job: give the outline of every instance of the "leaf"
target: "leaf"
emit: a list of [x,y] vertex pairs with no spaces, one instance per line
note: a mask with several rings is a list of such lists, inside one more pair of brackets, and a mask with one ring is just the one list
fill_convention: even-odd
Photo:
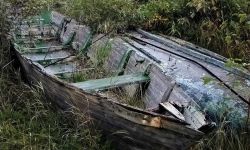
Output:
[[247,19],[247,14],[243,13],[245,14],[239,14],[238,16],[240,19],[240,23],[242,23],[246,21]]
[[228,45],[230,45],[232,42],[232,37],[230,36],[226,36],[225,41],[227,44]]

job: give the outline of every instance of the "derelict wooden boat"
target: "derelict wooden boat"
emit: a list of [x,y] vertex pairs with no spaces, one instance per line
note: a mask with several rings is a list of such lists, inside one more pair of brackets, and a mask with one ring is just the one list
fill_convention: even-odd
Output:
[[[188,87],[190,79],[197,79],[201,80],[200,76],[209,75],[213,77],[212,74],[223,67],[220,63],[225,61],[223,57],[202,49],[198,51],[191,50],[183,52],[181,49],[184,45],[190,49],[194,49],[193,45],[174,39],[168,39],[145,32],[141,30],[112,38],[104,35],[97,35],[92,38],[90,29],[56,12],[51,12],[49,24],[43,24],[45,20],[38,18],[31,22],[21,24],[17,29],[13,35],[13,43],[17,57],[21,65],[23,72],[29,83],[42,85],[45,92],[48,98],[63,110],[71,109],[75,107],[84,113],[88,113],[95,121],[96,124],[104,131],[105,135],[110,135],[116,142],[118,149],[186,149],[193,145],[197,141],[215,125],[197,103],[197,97],[200,93],[196,91],[195,96],[192,95],[192,89]],[[108,74],[104,78],[94,79],[90,79],[86,81],[78,82],[68,79],[77,74],[92,70],[86,67],[84,59],[89,58],[92,62],[99,61],[99,56],[107,56],[103,63],[103,67]],[[236,100],[232,100],[233,107],[237,99],[237,107],[241,111],[240,115],[244,116],[245,107],[247,107],[247,102],[244,102],[246,95],[241,96],[239,91],[230,88],[229,82],[224,85],[216,85],[218,89],[222,89],[228,94],[233,95]],[[137,101],[143,102],[143,105],[131,106],[128,102],[123,100],[123,93],[130,99],[139,97]],[[249,81],[249,74],[235,69],[225,69],[223,70],[237,73],[239,78]],[[224,76],[226,73],[215,74],[217,80]],[[215,97],[210,98],[212,105],[213,99],[219,97],[215,92]],[[206,103],[202,102],[202,106],[206,108]],[[218,66],[213,70],[211,66]],[[249,89],[248,81],[245,85]],[[207,89],[212,89],[215,87],[207,87]],[[206,68],[205,72],[202,66]],[[176,68],[182,71],[176,71]],[[179,50],[175,49],[177,46]],[[102,53],[108,51],[108,53]]]

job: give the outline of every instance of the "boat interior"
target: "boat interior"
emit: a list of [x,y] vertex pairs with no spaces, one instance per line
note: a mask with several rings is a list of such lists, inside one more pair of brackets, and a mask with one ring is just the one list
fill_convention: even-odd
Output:
[[[149,40],[145,36],[138,32],[133,32],[123,35],[119,35],[112,37],[108,35],[101,34],[93,36],[89,27],[83,25],[79,25],[75,20],[66,17],[56,12],[51,12],[51,18],[49,23],[45,24],[43,19],[38,17],[31,22],[24,22],[15,29],[14,35],[14,46],[24,58],[32,61],[35,65],[39,65],[46,73],[85,91],[91,93],[95,93],[113,100],[140,108],[146,111],[152,112],[168,116],[187,123],[187,126],[199,131],[206,132],[216,125],[207,116],[196,102],[182,90],[172,77],[163,72],[167,70],[162,69],[161,57],[167,59],[161,53],[161,48],[148,44]],[[177,51],[176,54],[170,53],[168,58],[172,65],[169,69],[174,69],[174,66],[178,63],[176,58],[179,58]],[[153,56],[150,51],[156,51]]]

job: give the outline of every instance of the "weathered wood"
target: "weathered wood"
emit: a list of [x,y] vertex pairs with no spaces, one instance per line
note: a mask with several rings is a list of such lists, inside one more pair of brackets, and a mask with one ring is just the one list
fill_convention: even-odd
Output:
[[146,105],[146,108],[149,110],[153,110],[158,109],[160,103],[166,101],[167,101],[168,95],[169,93],[167,92],[171,92],[175,83],[172,79],[164,75],[162,71],[158,66],[154,65],[152,65],[149,75],[150,79],[150,83],[145,92],[144,98],[143,98]]
[[54,51],[58,51],[63,50],[69,48],[69,46],[50,46],[48,47],[43,47],[29,48],[23,47],[22,50],[22,54],[35,53],[46,53]]
[[[111,72],[118,73],[124,72],[124,70],[125,64],[127,60],[125,60],[126,59],[128,59],[130,57],[131,53],[129,54],[130,49],[125,45],[124,46],[124,41],[118,37],[119,38],[114,38],[111,42],[111,49],[112,49],[109,56],[108,57],[106,63],[104,65],[107,70]],[[130,55],[127,55],[128,54]],[[124,61],[123,60],[124,58]]]
[[51,24],[56,26],[60,28],[62,27],[63,22],[64,22],[66,17],[63,15],[55,11],[52,11],[51,14]]
[[186,121],[191,124],[191,126],[195,128],[196,129],[198,129],[207,124],[205,116],[202,112],[201,114],[201,111],[197,111],[197,108],[196,108],[192,106],[188,106],[188,107],[184,109],[184,114],[186,117]]
[[[26,77],[30,83],[42,85],[45,92],[49,99],[63,109],[68,109],[74,106],[78,107],[84,113],[88,112],[89,115],[95,119],[96,125],[100,124],[100,128],[111,138],[119,142],[121,138],[123,143],[127,143],[122,145],[117,145],[118,149],[137,149],[135,148],[144,149],[185,149],[189,147],[197,140],[201,137],[202,133],[185,126],[176,120],[156,114],[131,107],[97,96],[86,93],[83,91],[69,85],[43,72],[41,68],[35,65],[30,63],[17,52],[16,53]],[[128,134],[114,134],[122,130],[123,130]],[[131,140],[124,140],[124,136],[130,137]]]
[[[145,98],[146,108],[149,110],[155,110],[159,109],[159,104],[163,101],[168,101],[168,97],[170,97],[171,93],[175,86],[175,81],[171,78],[165,75],[164,74],[162,69],[159,69],[161,68],[156,66],[151,70],[150,75],[152,74],[154,76],[150,76],[151,80],[151,81],[148,88],[146,90],[145,94]],[[196,127],[200,127],[206,125],[205,115],[203,114],[196,118],[192,116],[188,115],[187,116],[187,122],[191,124],[192,124],[193,127],[195,123],[199,125],[194,126]],[[137,47],[146,51],[147,51],[149,54],[151,49],[150,49],[147,47],[140,45],[140,44],[133,41],[130,41],[134,46],[136,49]],[[187,104],[190,103],[196,103],[191,99],[189,97],[189,100]],[[176,100],[176,101],[180,108],[184,107],[178,103],[181,100]],[[200,112],[199,108],[193,107],[197,112]],[[158,56],[165,59],[164,56]],[[185,102],[185,100],[181,101],[181,103]],[[154,69],[154,68],[159,68],[155,70]],[[159,89],[162,90],[164,91],[159,91]],[[156,90],[155,87],[158,87]],[[196,123],[199,122],[200,124]],[[187,111],[190,112],[190,110]],[[146,52],[145,55],[147,54]],[[200,117],[202,116],[203,118]]]
[[[113,139],[123,144],[118,146],[119,149],[186,149],[191,145],[204,134],[198,130],[210,124],[210,120],[206,120],[205,116],[193,100],[179,84],[175,84],[174,76],[165,75],[164,68],[166,64],[171,65],[171,69],[175,69],[176,62],[180,66],[182,61],[187,61],[175,56],[173,65],[165,60],[171,58],[163,52],[159,53],[159,49],[137,41],[129,39],[132,45],[122,40],[123,38],[117,37],[111,40],[107,37],[98,36],[93,40],[93,44],[87,54],[91,59],[95,59],[98,52],[98,46],[110,46],[110,52],[105,63],[106,67],[113,72],[124,73],[125,75],[108,78],[87,81],[70,85],[61,81],[53,75],[68,73],[77,67],[69,63],[57,63],[44,67],[36,63],[35,57],[32,62],[18,52],[16,53],[26,74],[27,79],[33,84],[39,84],[44,86],[44,90],[47,96],[54,102],[63,109],[69,109],[73,107],[78,107],[83,113],[87,112],[96,122],[105,133],[112,134]],[[137,83],[146,82],[150,77],[151,82],[143,86],[143,95],[145,91],[143,99],[148,108],[158,108],[160,105],[173,115],[169,116],[143,110],[119,103],[119,99],[115,101],[111,98],[86,93],[86,91],[99,90],[121,86],[128,85],[124,87],[126,93],[133,91],[134,96],[140,87]],[[73,19],[70,23],[66,18],[62,24],[61,33],[59,38],[64,44],[73,42],[72,47],[77,50],[83,50],[88,42],[90,32],[88,28],[78,25]],[[48,56],[58,59],[59,53],[51,55],[53,53],[62,51],[50,51],[41,57],[45,58],[37,62],[42,63]],[[120,130],[124,130],[128,133],[124,135],[116,134]],[[67,58],[72,55],[71,51],[64,50],[70,54],[62,59]],[[129,136],[130,140],[123,139],[124,136]],[[145,70],[149,73],[149,77],[145,76]],[[183,65],[181,69],[186,68]],[[41,53],[45,52],[44,48]],[[138,76],[133,76],[138,73]],[[56,46],[52,44],[49,46]],[[37,49],[30,49],[35,51]],[[200,76],[195,74],[194,76]]]
[[178,112],[180,111],[176,109],[172,104],[168,102],[163,102],[165,103],[160,103],[160,104],[164,109],[177,118],[181,120],[185,121],[185,118],[181,112]]
[[201,60],[207,63],[209,63],[219,67],[230,72],[238,75],[250,80],[250,75],[248,71],[246,70],[239,70],[241,69],[231,67],[231,68],[225,66],[225,62],[217,59],[208,55],[203,54],[198,52],[191,49],[185,48],[180,45],[177,43],[159,36],[155,35],[152,34],[145,31],[138,29],[140,30],[137,30],[139,33],[148,38],[156,41],[162,44],[172,48],[177,49],[183,53]]
[[75,22],[66,23],[66,21],[63,26],[62,30],[60,34],[60,40],[62,43],[62,45],[70,45],[73,41],[76,34],[77,27],[78,27],[75,23]]
[[21,26],[19,30],[21,30],[15,34],[17,35],[15,36],[18,36],[18,38],[23,38],[29,36],[35,37],[36,36],[41,36],[52,35],[53,33],[53,28],[50,26],[46,26],[42,28],[35,26]]
[[[236,114],[234,115],[229,115],[228,118],[234,127],[240,127],[244,121],[243,121],[246,115],[247,110],[246,95],[239,92],[235,92],[237,91],[235,87],[230,87],[227,80],[225,76],[230,75],[230,72],[222,69],[214,65],[204,62],[199,59],[181,52],[178,47],[173,46],[160,43],[139,34],[135,34],[136,40],[139,39],[137,46],[142,48],[149,53],[153,55],[163,63],[157,65],[163,68],[165,74],[173,77],[176,82],[183,90],[187,94],[194,100],[204,109],[206,110],[208,115],[218,119],[213,120],[219,120],[219,118],[223,112],[227,112],[230,108],[230,114]],[[244,80],[240,80],[240,82],[244,83],[244,89],[249,89],[249,87],[245,86],[249,81],[241,77]],[[206,77],[210,78],[211,82],[209,84],[205,84],[203,79]],[[239,79],[237,75],[233,74],[234,77]]]
[[188,49],[196,51],[203,54],[217,59],[218,60],[226,62],[227,60],[228,59],[218,54],[213,52],[214,51],[208,50],[197,45],[195,45],[191,43],[178,38],[173,37],[164,35],[161,34],[161,36],[167,39],[177,43],[182,46],[188,48]]
[[[139,73],[146,74],[147,71],[150,71],[149,65],[150,67],[151,62],[147,59],[146,58],[139,55],[134,51],[133,51],[126,65],[124,72],[124,74]],[[132,97],[136,97],[140,96],[144,94],[144,89],[142,84],[135,84],[131,85],[128,85],[123,87],[123,88],[128,95],[128,96]],[[145,83],[144,84],[145,86]]]
[[53,60],[55,61],[61,59],[66,58],[72,55],[72,54],[67,51],[51,51],[53,52],[41,53],[35,53],[23,54],[23,56],[35,62],[51,61]]
[[45,68],[45,70],[48,74],[55,75],[60,75],[64,74],[71,73],[79,71],[76,66],[75,64],[71,63],[61,63],[63,64],[58,64],[50,66]]
[[[109,37],[102,34],[100,34],[95,36],[94,36],[92,41],[91,46],[87,52],[87,56],[91,59],[92,62],[96,64],[97,62],[97,58],[96,60],[98,53],[99,50],[104,48],[108,46],[107,45],[111,43],[112,39],[109,38]],[[105,59],[105,63],[106,62],[106,58],[101,58],[104,59]]]
[[149,81],[151,79],[143,74],[131,74],[129,75],[115,76],[113,77],[100,79],[84,81],[84,82],[73,83],[72,85],[73,85],[84,90],[89,91],[98,91],[106,89],[114,88],[119,87],[130,84],[140,83]]
[[90,44],[91,44],[92,34],[91,36],[91,31],[89,27],[82,25],[80,25],[76,27],[76,34],[74,39],[72,43],[72,45],[73,49],[74,49],[83,53],[87,52],[87,49]]

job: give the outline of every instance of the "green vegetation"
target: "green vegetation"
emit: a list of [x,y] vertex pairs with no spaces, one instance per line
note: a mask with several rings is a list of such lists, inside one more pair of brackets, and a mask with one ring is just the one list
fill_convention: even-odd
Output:
[[70,16],[73,16],[81,22],[88,24],[97,32],[120,31],[131,28],[137,27],[141,27],[145,29],[182,38],[214,51],[230,58],[239,58],[246,62],[250,61],[250,40],[250,2],[247,0],[174,0],[176,1],[168,0],[143,0],[139,1],[133,0],[94,0],[96,1],[88,0],[71,0],[65,9]]

